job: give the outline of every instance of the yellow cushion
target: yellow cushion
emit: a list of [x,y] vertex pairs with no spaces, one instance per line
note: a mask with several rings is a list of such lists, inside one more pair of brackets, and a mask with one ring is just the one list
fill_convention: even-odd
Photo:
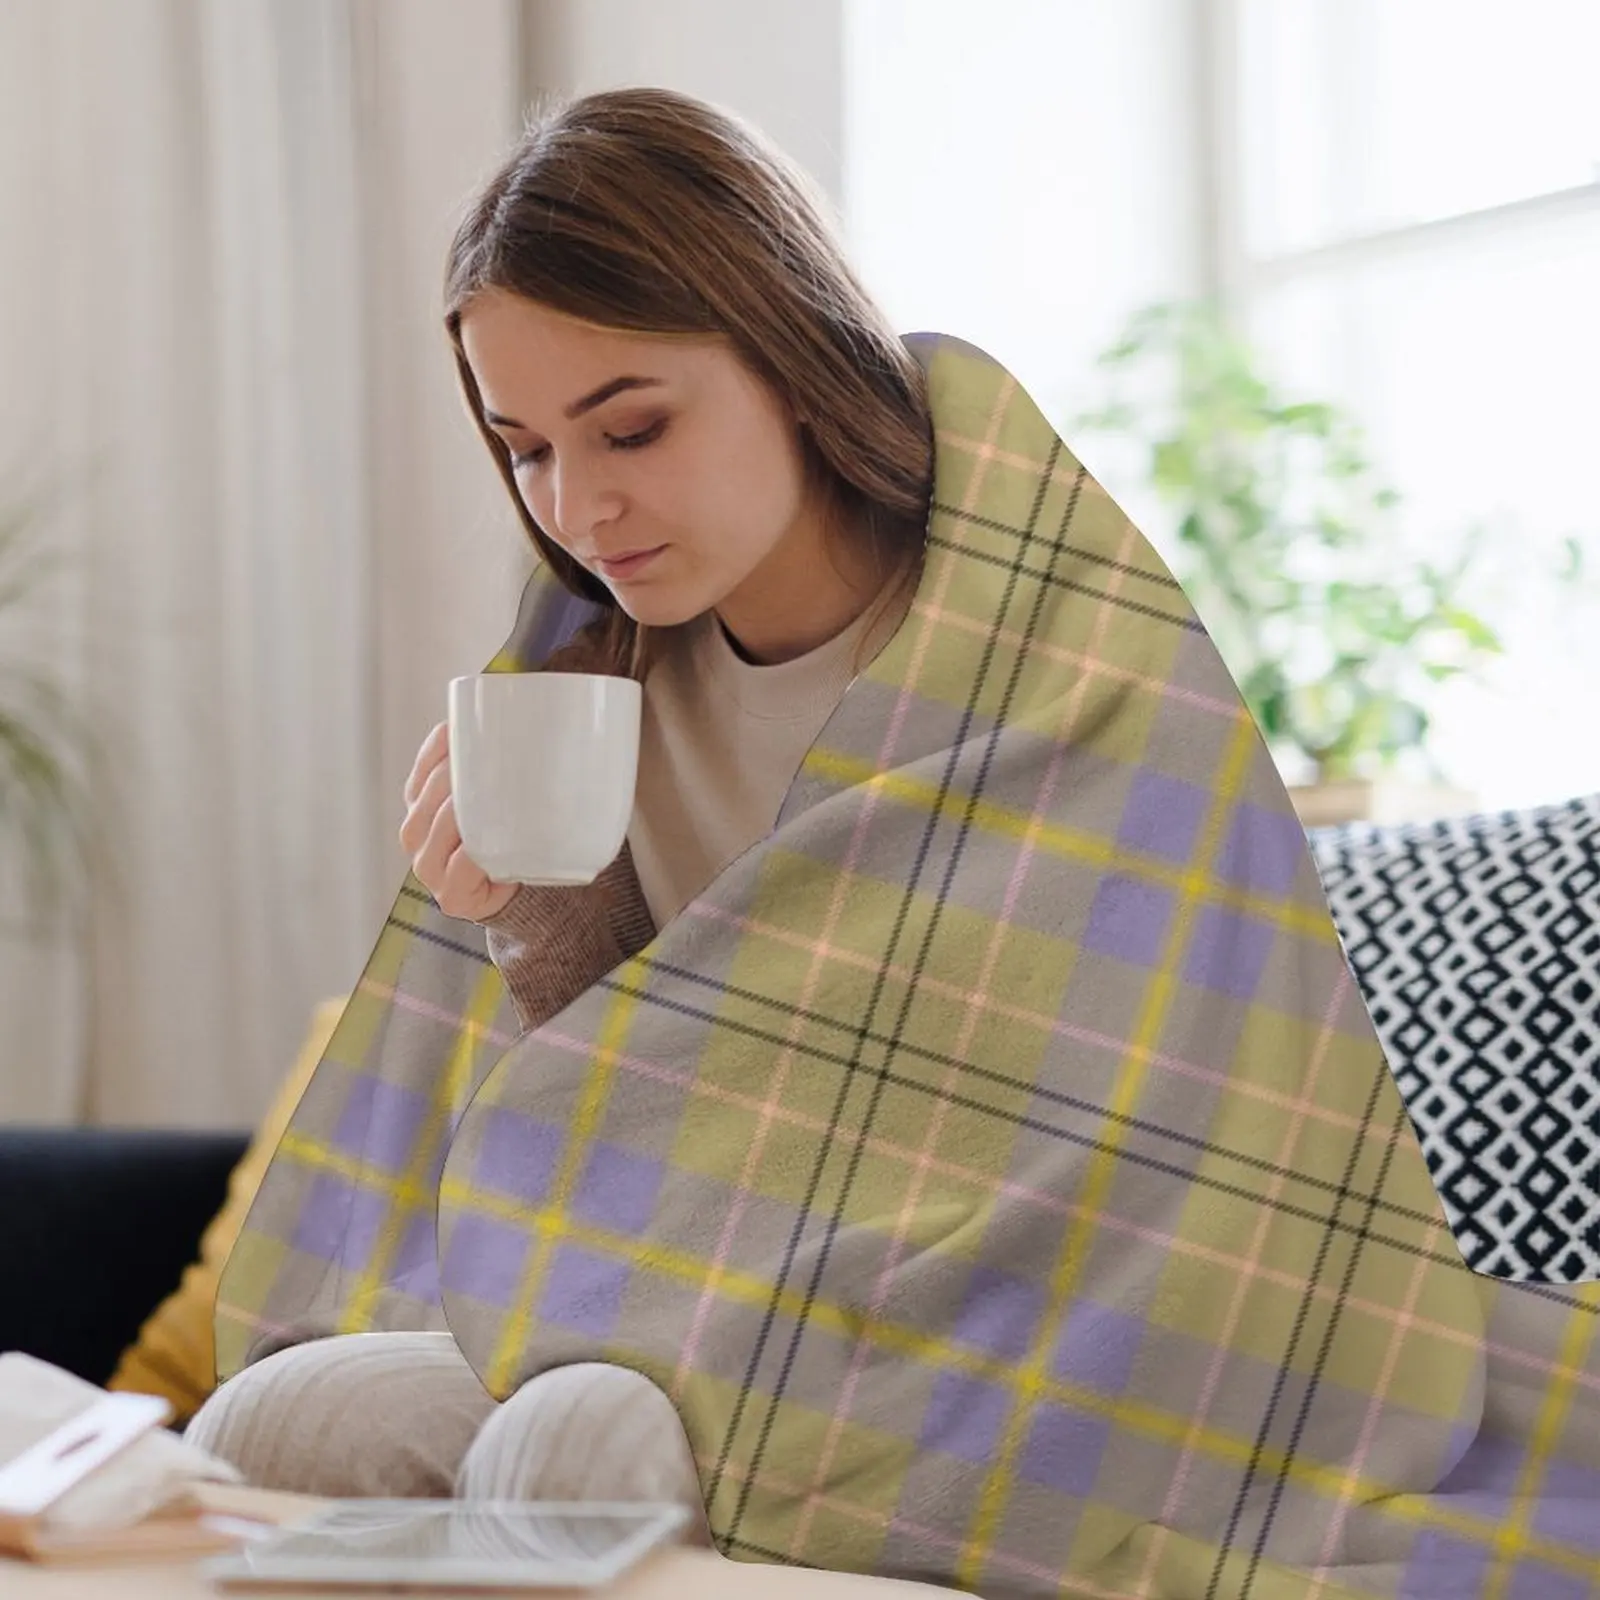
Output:
[[172,1403],[177,1423],[189,1419],[215,1388],[213,1312],[220,1274],[281,1137],[326,1047],[347,1002],[337,999],[323,1002],[314,1011],[311,1028],[292,1070],[229,1180],[226,1200],[202,1237],[198,1259],[186,1269],[177,1289],[165,1299],[144,1324],[135,1343],[125,1351],[108,1388],[160,1395]]

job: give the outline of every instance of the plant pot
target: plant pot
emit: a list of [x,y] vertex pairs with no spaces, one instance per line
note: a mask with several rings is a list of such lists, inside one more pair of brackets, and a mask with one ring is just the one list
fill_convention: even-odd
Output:
[[1473,812],[1477,803],[1474,795],[1448,786],[1419,784],[1399,779],[1379,778],[1324,781],[1302,786],[1290,786],[1289,794],[1303,825],[1309,828],[1359,822],[1387,825],[1432,821]]

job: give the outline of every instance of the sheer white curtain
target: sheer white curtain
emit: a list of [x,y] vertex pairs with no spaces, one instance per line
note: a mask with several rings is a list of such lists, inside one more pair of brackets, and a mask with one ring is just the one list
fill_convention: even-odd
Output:
[[0,0],[0,501],[41,490],[68,569],[10,647],[36,650],[93,712],[110,784],[96,796],[102,842],[85,931],[0,942],[0,1118],[206,1124],[247,1123],[280,1080],[314,999],[351,984],[404,864],[394,841],[400,780],[453,672],[475,670],[509,625],[522,558],[498,489],[460,410],[438,321],[437,290],[456,205],[499,155],[518,123],[516,5],[494,0]]

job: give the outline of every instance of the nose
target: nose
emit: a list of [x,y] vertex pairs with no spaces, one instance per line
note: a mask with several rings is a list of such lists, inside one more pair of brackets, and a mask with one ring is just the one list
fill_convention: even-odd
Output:
[[609,483],[603,470],[590,463],[554,463],[551,487],[553,498],[552,510],[556,527],[560,530],[564,543],[582,548],[586,546],[595,530],[614,520],[621,510],[621,496]]

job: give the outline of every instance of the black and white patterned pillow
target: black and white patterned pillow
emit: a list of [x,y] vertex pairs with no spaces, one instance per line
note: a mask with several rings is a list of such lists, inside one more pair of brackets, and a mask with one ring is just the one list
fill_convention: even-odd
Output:
[[1355,825],[1310,833],[1332,912],[1467,1263],[1479,1272],[1511,1279],[1569,1282],[1600,1277],[1600,795],[1557,806],[1394,828]]

